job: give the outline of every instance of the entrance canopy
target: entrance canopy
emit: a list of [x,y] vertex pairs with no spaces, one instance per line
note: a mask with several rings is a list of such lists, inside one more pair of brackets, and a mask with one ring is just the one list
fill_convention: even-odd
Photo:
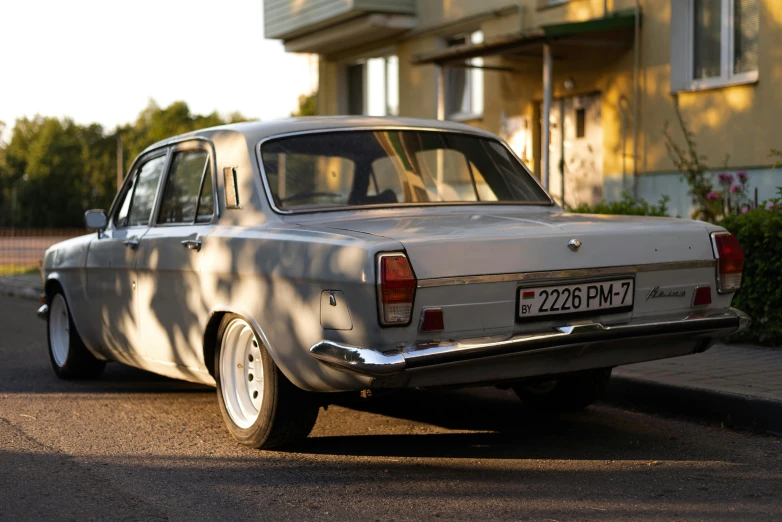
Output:
[[[604,55],[606,47],[623,48],[635,46],[636,79],[634,77],[634,103],[637,113],[637,71],[641,12],[634,9],[610,13],[601,18],[578,22],[570,22],[546,25],[476,43],[468,43],[417,55],[411,60],[414,65],[437,65],[437,119],[445,119],[445,67],[483,68],[489,70],[512,70],[505,67],[477,66],[467,63],[468,59],[492,56],[502,56],[508,58],[543,57],[543,104],[541,144],[550,143],[550,119],[553,84],[553,57],[552,48],[556,49],[557,54],[566,53],[571,60],[588,53],[594,53],[596,48]],[[545,188],[549,190],[549,146],[541,145],[541,180]]]
[[540,26],[517,33],[494,38],[480,43],[469,43],[417,55],[411,60],[414,65],[436,64],[441,65],[457,64],[468,59],[491,56],[502,56],[511,57],[515,55],[529,57],[531,51],[546,44],[553,44],[557,46],[603,46],[632,47],[636,13],[634,9],[613,13],[603,18],[579,22],[572,22]]

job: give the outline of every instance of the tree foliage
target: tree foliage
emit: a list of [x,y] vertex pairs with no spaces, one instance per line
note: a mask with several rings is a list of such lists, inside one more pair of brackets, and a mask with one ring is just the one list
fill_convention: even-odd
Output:
[[299,96],[299,108],[297,112],[290,113],[292,117],[304,117],[317,115],[317,101],[318,93],[316,91],[308,95],[303,95]]
[[739,339],[752,342],[777,346],[782,345],[782,209],[779,197],[770,201],[766,206],[751,210],[746,213],[727,215],[718,223],[736,236],[746,254],[741,287],[733,301],[733,305],[750,315],[752,322],[751,328],[739,335]]
[[0,226],[68,228],[83,226],[83,212],[90,208],[109,208],[116,192],[116,160],[118,135],[124,147],[125,173],[138,153],[155,142],[179,134],[217,125],[245,120],[240,113],[235,113],[223,118],[216,113],[205,115],[192,114],[185,102],[175,102],[165,108],[161,108],[151,101],[134,122],[107,133],[99,124],[80,125],[68,118],[61,119],[38,116],[17,120],[11,132],[10,141],[6,144],[0,143]]
[[582,204],[575,208],[568,208],[567,210],[575,213],[598,214],[628,215],[647,216],[661,216],[663,217],[668,215],[668,209],[667,205],[670,200],[669,195],[663,195],[656,205],[651,204],[642,198],[636,199],[628,192],[624,192],[621,200],[609,202],[604,200],[594,205]]

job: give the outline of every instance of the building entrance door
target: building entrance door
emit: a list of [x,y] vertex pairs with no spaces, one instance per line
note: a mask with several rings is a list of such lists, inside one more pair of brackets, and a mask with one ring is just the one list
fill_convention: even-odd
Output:
[[601,95],[597,93],[554,100],[550,114],[550,146],[549,191],[558,203],[563,204],[563,196],[566,207],[576,207],[582,203],[595,204],[603,199],[603,134],[601,122]]

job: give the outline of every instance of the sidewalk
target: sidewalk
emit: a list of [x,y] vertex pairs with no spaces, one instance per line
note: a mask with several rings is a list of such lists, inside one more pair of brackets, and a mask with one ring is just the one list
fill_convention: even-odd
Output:
[[[633,408],[649,409],[700,418],[732,426],[782,433],[782,349],[773,349],[747,345],[718,345],[700,354],[615,368],[606,398],[607,402]],[[0,276],[0,294],[38,300],[44,288],[37,274],[14,276]]]
[[0,295],[10,296],[38,300],[43,292],[43,285],[40,274],[37,273],[33,274],[27,274],[8,276],[0,276]]
[[607,402],[624,406],[699,418],[729,426],[782,434],[782,350],[748,345],[717,345],[700,354],[615,368],[606,398]]

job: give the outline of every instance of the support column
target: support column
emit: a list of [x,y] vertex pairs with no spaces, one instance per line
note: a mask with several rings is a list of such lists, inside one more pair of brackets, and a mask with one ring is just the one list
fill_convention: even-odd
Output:
[[445,107],[445,67],[439,64],[435,66],[436,80],[436,118],[441,121],[446,120]]
[[560,173],[561,192],[560,193],[561,204],[564,209],[565,205],[565,141],[566,137],[565,132],[565,99],[563,96],[560,100],[560,152],[558,169]]
[[552,76],[552,58],[550,44],[544,44],[543,49],[543,98],[541,148],[541,179],[544,189],[549,190],[550,158],[550,115],[552,99],[552,89],[553,85]]

